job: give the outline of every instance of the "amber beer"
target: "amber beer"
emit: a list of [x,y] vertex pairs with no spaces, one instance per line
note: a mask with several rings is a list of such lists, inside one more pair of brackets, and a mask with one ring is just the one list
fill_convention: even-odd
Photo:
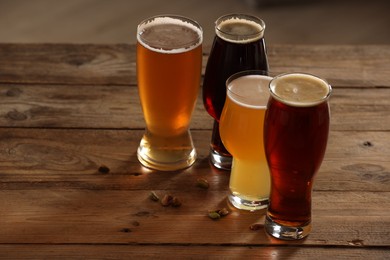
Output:
[[210,159],[213,165],[218,168],[230,170],[231,164],[231,156],[222,143],[220,138],[219,127],[219,121],[226,97],[226,80],[232,75],[238,72],[246,70],[259,70],[268,71],[268,65],[264,35],[265,25],[264,21],[256,17],[243,14],[231,14],[220,17],[216,22],[214,42],[210,53],[205,72],[205,76],[203,84],[203,102],[206,109],[211,116],[215,119],[210,148]]
[[196,101],[200,85],[202,58],[202,29],[197,23],[187,18],[176,16],[159,16],[145,20],[138,26],[137,37],[137,75],[139,95],[146,124],[146,130],[138,149],[138,159],[146,167],[161,170],[176,170],[188,167],[195,161],[196,155],[189,129],[189,125]]
[[220,121],[220,130],[221,138],[226,148],[233,156],[233,161],[229,185],[230,193],[228,196],[230,202],[237,208],[252,211],[268,207],[270,188],[270,175],[265,155],[263,141],[263,125],[266,107],[269,96],[268,84],[272,78],[265,75],[261,72],[255,71],[245,71],[232,75],[227,82],[227,95]]
[[278,238],[287,240],[300,239],[308,235],[311,229],[311,194],[313,183],[313,178],[319,169],[324,156],[328,138],[330,114],[329,110],[328,99],[331,93],[331,86],[325,81],[312,75],[299,73],[292,73],[275,77],[270,84],[270,90],[271,96],[265,118],[264,133],[265,150],[271,174],[271,188],[270,203],[267,214],[265,227],[268,233]]

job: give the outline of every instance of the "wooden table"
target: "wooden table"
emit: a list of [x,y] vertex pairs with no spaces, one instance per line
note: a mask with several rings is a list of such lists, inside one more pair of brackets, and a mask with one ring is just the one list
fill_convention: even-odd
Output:
[[[315,181],[313,196],[313,231],[305,240],[293,242],[280,241],[267,236],[263,229],[252,230],[248,227],[255,223],[263,223],[264,212],[251,213],[232,209],[226,202],[229,172],[216,170],[209,165],[208,154],[212,123],[199,98],[192,122],[192,133],[199,156],[193,167],[181,172],[156,172],[144,168],[137,162],[136,149],[143,132],[144,123],[137,92],[135,68],[135,45],[0,44],[0,258],[11,258],[135,258],[193,258],[197,259],[218,258],[320,259],[349,259],[354,257],[362,259],[390,259],[390,46],[315,46],[275,45],[268,48],[271,69],[275,72],[304,71],[326,78],[334,87],[331,99],[331,131],[326,156]],[[168,193],[182,200],[182,207],[166,207],[149,199],[152,190],[161,196]],[[208,211],[226,206],[230,211],[229,215],[214,222],[207,215]],[[198,177],[206,179],[210,185],[209,189],[202,189],[196,185]],[[203,60],[206,65],[208,47]]]

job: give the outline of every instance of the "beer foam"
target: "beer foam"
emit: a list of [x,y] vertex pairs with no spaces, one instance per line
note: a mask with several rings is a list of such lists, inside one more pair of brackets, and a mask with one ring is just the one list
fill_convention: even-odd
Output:
[[270,84],[271,95],[283,103],[293,106],[302,107],[307,107],[316,105],[322,102],[327,99],[330,95],[332,89],[330,85],[324,80],[312,75],[303,73],[292,73],[288,74],[285,74],[275,77]]
[[236,43],[241,43],[241,44],[253,42],[258,40],[264,37],[265,26],[253,21],[243,18],[235,17],[222,21],[219,24],[216,28],[216,33],[218,36],[226,41]]
[[273,77],[262,75],[246,75],[235,79],[228,84],[227,90],[227,96],[233,101],[241,106],[248,107],[254,109],[265,109],[267,105],[270,94],[269,93],[269,84]]
[[190,22],[185,20],[187,18],[165,16],[167,17],[155,17],[141,23],[137,29],[137,38],[138,42],[148,49],[154,51],[169,54],[186,52],[195,48],[202,44],[203,38],[202,29]]

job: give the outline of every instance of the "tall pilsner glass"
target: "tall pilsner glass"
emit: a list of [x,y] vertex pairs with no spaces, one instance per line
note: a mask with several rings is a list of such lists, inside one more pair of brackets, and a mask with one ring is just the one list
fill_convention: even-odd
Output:
[[189,126],[200,86],[202,59],[202,29],[196,22],[184,17],[172,15],[168,16],[157,16],[145,20],[138,25],[137,34],[137,74],[139,94],[146,125],[146,130],[140,143],[137,153],[139,161],[145,166],[154,169],[165,171],[179,170],[190,166],[196,161],[196,153],[189,130]]
[[328,138],[330,115],[328,102],[331,92],[331,86],[324,80],[312,75],[300,73],[293,73],[277,76],[270,82],[270,90],[271,96],[265,118],[264,131],[264,138],[265,150],[271,174],[271,186],[270,203],[266,217],[265,228],[268,233],[277,238],[287,240],[300,239],[308,235],[311,229],[311,195],[314,176],[319,169],[325,153]]
[[226,97],[226,80],[233,74],[240,71],[249,70],[259,70],[268,71],[268,64],[264,37],[265,23],[260,19],[253,16],[242,14],[230,14],[221,17],[216,21],[215,32],[215,37],[206,67],[203,85],[203,103],[208,113],[215,119],[214,124],[210,148],[210,160],[213,165],[220,169],[230,170],[231,166],[232,158],[230,154],[226,149],[220,139],[219,126],[219,121]]
[[266,75],[266,72],[258,71],[244,71],[235,74],[228,79],[227,83],[227,95],[220,121],[220,130],[221,138],[226,148],[233,156],[233,160],[229,186],[230,192],[228,196],[229,200],[236,208],[253,211],[267,207],[269,202],[270,184],[270,175],[264,150],[263,139],[263,127],[264,119],[269,93],[268,87],[269,83],[272,78]]

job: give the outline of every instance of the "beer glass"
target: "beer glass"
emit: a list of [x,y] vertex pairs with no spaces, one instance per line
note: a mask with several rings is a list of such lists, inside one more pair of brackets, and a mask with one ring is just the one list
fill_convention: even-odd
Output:
[[268,70],[268,64],[264,37],[265,23],[260,19],[253,16],[242,14],[228,14],[217,19],[215,29],[215,36],[214,40],[207,64],[203,84],[203,102],[205,107],[208,112],[214,119],[214,125],[210,148],[210,160],[212,165],[220,169],[230,170],[232,159],[230,154],[225,148],[220,138],[219,127],[219,119],[225,102],[226,94],[226,81],[228,77],[237,72],[247,70]]
[[267,73],[263,71],[244,71],[233,75],[227,81],[227,92],[226,101],[220,119],[220,133],[223,143],[227,149],[233,156],[233,161],[231,170],[229,187],[230,191],[228,198],[232,205],[237,208],[252,211],[268,207],[270,188],[270,176],[264,150],[263,139],[263,124],[269,93],[268,87],[271,77],[263,75]]
[[265,228],[268,233],[277,238],[287,240],[300,239],[308,235],[311,229],[311,195],[314,176],[319,169],[325,153],[328,138],[330,115],[328,102],[331,92],[331,86],[324,80],[312,75],[301,73],[291,73],[275,77],[270,83],[270,91],[271,95],[266,113],[264,127],[264,141],[266,155],[271,174],[271,185],[270,204],[266,215]]
[[146,129],[139,146],[137,153],[139,161],[146,167],[158,170],[167,171],[179,170],[190,166],[196,161],[196,154],[189,128],[191,118],[195,105],[200,85],[202,62],[202,42],[203,36],[201,27],[196,22],[184,17],[168,15],[152,17],[141,22],[137,29],[137,75],[139,95],[146,125]]

